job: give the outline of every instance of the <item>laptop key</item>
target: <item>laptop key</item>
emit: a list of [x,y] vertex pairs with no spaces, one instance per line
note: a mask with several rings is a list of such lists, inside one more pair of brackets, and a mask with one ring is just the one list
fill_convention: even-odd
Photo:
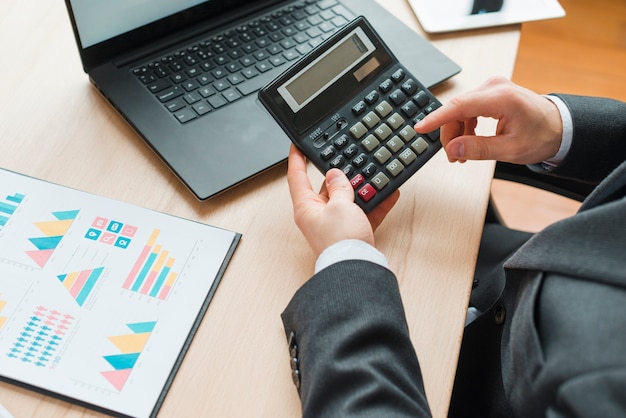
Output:
[[196,118],[197,114],[190,108],[185,108],[181,110],[174,113],[174,116],[180,121],[178,122],[184,123],[188,122]]

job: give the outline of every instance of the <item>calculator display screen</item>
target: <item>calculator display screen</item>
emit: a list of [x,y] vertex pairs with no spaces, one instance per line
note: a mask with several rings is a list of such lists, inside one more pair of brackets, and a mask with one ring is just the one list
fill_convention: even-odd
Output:
[[[357,27],[332,47],[300,71],[277,89],[279,93],[295,114],[328,88],[336,81],[362,61],[376,49],[374,45],[361,28]],[[367,75],[363,73],[363,68],[353,74],[358,82]],[[377,61],[370,61],[374,63],[364,67],[369,73],[377,67]]]

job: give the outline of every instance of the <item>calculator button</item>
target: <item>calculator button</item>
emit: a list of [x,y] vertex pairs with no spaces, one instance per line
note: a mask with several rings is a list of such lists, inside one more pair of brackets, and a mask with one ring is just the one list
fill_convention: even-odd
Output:
[[381,143],[371,134],[369,134],[361,143],[361,144],[365,149],[367,152],[371,152]]
[[405,73],[403,69],[399,69],[393,73],[391,77],[393,81],[397,83],[401,81],[405,76]]
[[429,103],[430,99],[426,93],[427,92],[421,91],[414,96],[413,97],[413,101],[419,106],[423,108],[424,107]]
[[374,153],[374,158],[381,164],[385,163],[386,162],[390,159],[392,155],[390,151],[386,148],[382,147]]
[[368,128],[371,129],[375,126],[380,122],[380,118],[373,112],[369,112],[362,120],[363,124]]
[[438,104],[432,103],[431,104],[427,106],[424,110],[426,114],[432,113],[433,112],[440,106],[436,105]]
[[353,188],[353,189],[357,189],[359,186],[365,182],[365,179],[363,175],[359,174],[357,174],[357,175],[350,179],[350,182]]
[[366,154],[362,153],[361,154],[352,160],[352,164],[358,168],[362,166],[367,162],[367,158]]
[[349,164],[342,168],[342,170],[347,177],[349,178],[353,176],[355,172],[355,168],[351,165]]
[[392,116],[387,119],[387,123],[390,125],[393,130],[396,130],[400,128],[405,122],[405,121],[398,113],[394,113]]
[[366,177],[370,177],[374,174],[375,174],[377,170],[377,166],[373,163],[369,163],[362,171],[363,175]]
[[383,173],[381,172],[377,174],[372,178],[371,182],[378,190],[382,190],[389,182],[389,178]]
[[428,144],[421,135],[418,139],[411,144],[411,147],[418,155],[422,153],[428,148]]
[[408,95],[412,95],[416,92],[418,87],[416,82],[412,79],[408,79],[403,83],[401,87],[404,92]]
[[350,158],[354,157],[357,153],[358,152],[358,148],[357,145],[353,144],[351,144],[343,153],[346,158]]
[[328,160],[334,156],[336,152],[333,146],[330,146],[322,150],[321,154],[320,154],[323,160]]
[[416,160],[417,156],[410,148],[406,148],[399,156],[400,160],[405,166],[409,166],[412,162]]
[[415,124],[422,120],[426,117],[425,113],[422,112],[413,118],[413,123]]
[[401,130],[399,132],[400,137],[402,138],[405,143],[407,143],[415,137],[416,135],[415,129],[407,125]]
[[358,116],[359,115],[363,113],[366,109],[366,105],[364,101],[360,101],[352,107],[352,110],[353,114]]
[[427,135],[428,137],[429,138],[434,142],[438,141],[440,137],[440,130],[436,130],[432,132],[431,132]]
[[406,98],[406,95],[399,89],[397,89],[391,93],[389,97],[390,101],[396,106],[398,106],[405,102]]
[[384,93],[388,92],[393,86],[393,82],[389,79],[388,79],[384,81],[379,85],[379,89]]
[[350,128],[350,132],[354,139],[359,139],[365,135],[368,131],[366,127],[360,122],[357,122],[355,125]]
[[379,125],[374,132],[378,139],[382,141],[386,140],[392,133],[392,131],[389,127],[389,126],[383,123],[384,124]]
[[376,111],[380,117],[385,117],[389,115],[393,110],[393,109],[389,103],[385,101],[384,101],[375,107]]
[[394,159],[393,161],[386,166],[386,170],[394,177],[396,177],[401,174],[401,173],[404,169],[404,166],[398,159]]
[[345,158],[341,155],[340,155],[335,158],[329,163],[332,168],[339,168],[344,166],[346,162]]
[[395,135],[386,143],[386,147],[390,149],[392,153],[397,153],[404,145],[403,141],[396,135]]
[[337,138],[334,142],[335,146],[340,149],[347,145],[350,141],[347,135],[343,134],[341,137]]
[[359,189],[357,193],[363,201],[367,202],[373,198],[376,194],[376,190],[372,186],[371,184],[367,183],[360,189]]
[[375,91],[370,92],[366,97],[365,95],[365,102],[370,105],[374,104],[374,103],[378,100],[379,96],[378,92],[374,90]]
[[405,116],[409,117],[410,118],[416,114],[418,113],[418,109],[416,105],[412,102],[410,101],[403,105],[401,109]]

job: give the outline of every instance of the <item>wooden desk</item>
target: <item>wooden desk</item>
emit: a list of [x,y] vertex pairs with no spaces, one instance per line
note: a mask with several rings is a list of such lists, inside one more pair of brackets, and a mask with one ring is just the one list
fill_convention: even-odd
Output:
[[[192,196],[102,98],[90,84],[81,67],[65,8],[62,1],[5,0],[0,17],[0,50],[3,54],[0,81],[0,166],[60,184],[243,233],[243,238],[165,401],[160,416],[263,417],[298,417],[301,405],[290,377],[289,359],[280,314],[298,287],[310,276],[315,260],[292,220],[292,210],[285,177],[286,165],[279,166],[224,194],[200,204]],[[402,199],[377,234],[377,245],[387,256],[399,279],[411,333],[422,366],[429,403],[435,416],[446,416],[482,224],[494,163],[449,164],[441,151],[423,170],[402,188]],[[490,75],[511,76],[519,38],[519,26],[430,37],[434,44],[463,67],[462,73],[432,91],[443,101],[480,84]],[[17,417],[98,415],[92,411],[1,382],[0,402]],[[418,32],[420,28],[405,0],[380,1]],[[316,184],[323,178],[313,169],[309,170]]]

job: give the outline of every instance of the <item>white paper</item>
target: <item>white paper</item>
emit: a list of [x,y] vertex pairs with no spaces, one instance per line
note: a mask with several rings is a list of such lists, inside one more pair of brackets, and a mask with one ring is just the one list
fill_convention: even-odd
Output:
[[504,25],[529,21],[563,17],[565,12],[557,0],[503,0],[502,8],[498,11],[476,14],[472,14],[474,0],[408,0],[411,6],[424,30],[430,33],[434,33]]
[[237,234],[232,232],[55,185],[0,169],[0,358],[0,375],[113,411],[133,416],[147,416],[151,414],[196,319]]

